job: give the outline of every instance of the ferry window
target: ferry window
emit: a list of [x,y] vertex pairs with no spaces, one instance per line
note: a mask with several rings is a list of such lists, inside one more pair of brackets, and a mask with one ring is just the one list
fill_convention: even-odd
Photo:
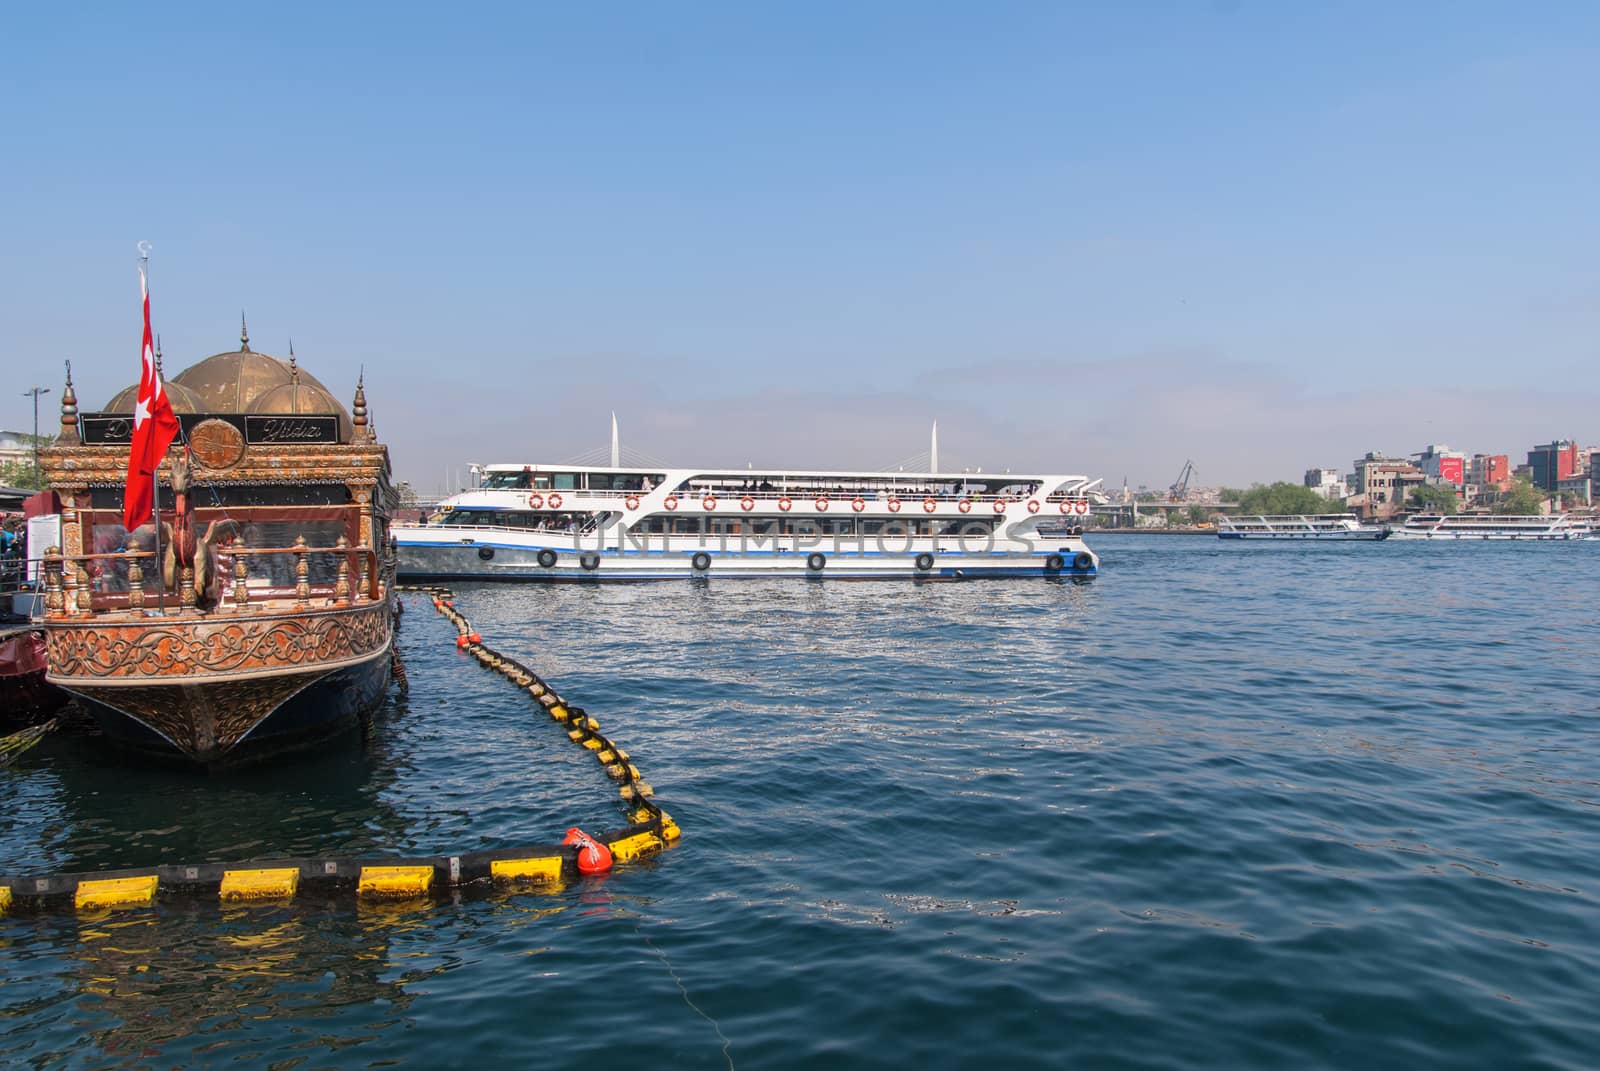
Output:
[[673,519],[673,526],[672,531],[679,534],[698,534],[700,530],[700,518],[683,518]]
[[482,487],[489,489],[516,489],[527,488],[530,484],[530,474],[525,472],[497,472],[489,475],[487,479],[483,482]]
[[551,476],[552,482],[551,486],[558,490],[573,490],[577,489],[577,475],[573,473],[556,473]]
[[[613,488],[613,478],[611,474],[591,473],[586,477],[589,490],[609,490]],[[619,481],[623,478],[617,477]]]

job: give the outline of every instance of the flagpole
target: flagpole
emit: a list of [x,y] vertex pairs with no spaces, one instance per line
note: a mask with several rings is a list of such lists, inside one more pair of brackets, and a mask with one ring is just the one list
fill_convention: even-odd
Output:
[[[150,475],[152,486],[152,524],[154,536],[154,549],[155,553],[154,570],[158,579],[158,616],[165,616],[164,596],[165,592],[165,582],[162,555],[159,510],[159,459]],[[141,259],[140,266],[146,292],[148,291],[148,243],[140,243]]]

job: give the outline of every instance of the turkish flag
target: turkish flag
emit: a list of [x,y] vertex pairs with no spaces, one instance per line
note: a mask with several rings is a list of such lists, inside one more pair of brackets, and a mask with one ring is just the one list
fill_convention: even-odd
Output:
[[131,530],[149,520],[153,509],[154,475],[179,429],[178,421],[172,410],[155,365],[148,288],[143,265],[139,269],[143,307],[142,371],[134,413],[134,421],[124,498],[124,527]]

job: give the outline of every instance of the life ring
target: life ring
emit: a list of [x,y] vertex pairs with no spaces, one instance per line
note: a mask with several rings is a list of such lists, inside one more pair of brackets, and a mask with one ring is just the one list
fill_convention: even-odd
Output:
[[781,512],[788,512],[792,507],[792,500],[785,496],[779,498],[777,505]]
[[901,508],[901,501],[897,498],[890,498],[887,503],[887,507],[891,513],[898,513]]
[[820,552],[812,552],[807,559],[807,570],[813,572],[820,572],[824,569],[827,560],[825,555]]
[[754,507],[754,499],[749,496],[744,496],[740,502],[741,508],[745,511],[751,511]]
[[1090,503],[1086,500],[1079,500],[1074,507],[1075,514],[1080,515],[1087,515],[1090,511]]
[[528,495],[528,504],[530,508],[535,510],[542,509],[544,505],[544,500],[542,495],[536,493]]
[[553,509],[558,509],[562,506],[563,497],[558,493],[553,492],[549,494],[547,499],[549,507]]
[[1030,500],[1027,505],[1028,512],[1031,514],[1037,514],[1041,508],[1038,500]]
[[1045,569],[1052,573],[1061,571],[1065,565],[1065,560],[1060,554],[1050,554],[1045,561]]
[[479,559],[485,561],[489,561],[493,559],[495,552],[493,547],[487,546],[480,546],[477,552]]
[[539,566],[547,569],[552,568],[556,565],[557,559],[557,554],[552,550],[546,548],[539,551],[537,557],[537,561]]
[[962,499],[958,504],[958,509],[962,514],[969,513],[972,507],[972,503],[970,499]]
[[1059,509],[1062,514],[1071,514],[1073,511],[1073,503],[1068,500],[1064,500],[1059,504]]
[[864,511],[866,504],[864,499],[858,496],[853,499],[851,503],[851,507],[853,511],[858,513]]
[[932,554],[924,552],[917,555],[914,562],[915,569],[920,572],[928,572],[933,568],[934,562],[934,558]]
[[829,499],[825,496],[817,496],[814,501],[815,509],[820,512],[826,512],[829,507]]
[[1003,514],[1008,506],[1005,499],[996,500],[993,507],[996,514]]
[[594,571],[600,566],[601,558],[598,553],[591,551],[581,553],[579,561],[581,567],[586,571]]
[[1093,557],[1087,551],[1080,551],[1074,556],[1073,565],[1075,569],[1084,570],[1091,568],[1093,565]]
[[708,494],[702,498],[703,509],[707,511],[715,511],[717,504],[717,500],[714,494]]
[[669,511],[674,511],[678,508],[679,502],[678,498],[675,496],[669,496],[664,501],[664,506]]
[[628,495],[625,500],[626,507],[630,510],[635,510],[639,507],[640,501],[638,495]]
[[702,552],[696,552],[691,559],[692,569],[698,572],[703,572],[709,570],[711,563],[711,559],[708,553]]
[[923,507],[925,512],[930,513],[934,512],[937,507],[936,501],[932,497],[928,497],[923,500]]

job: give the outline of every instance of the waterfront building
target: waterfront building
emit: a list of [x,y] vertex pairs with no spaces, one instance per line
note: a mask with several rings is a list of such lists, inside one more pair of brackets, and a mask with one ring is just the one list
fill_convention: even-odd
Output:
[[1342,499],[1347,493],[1345,478],[1336,468],[1313,468],[1307,470],[1304,476],[1304,485],[1329,499]]
[[1503,454],[1491,455],[1479,453],[1473,456],[1467,464],[1467,483],[1474,486],[1480,491],[1510,489],[1511,475],[1508,456]]
[[1579,449],[1573,440],[1556,440],[1549,443],[1536,446],[1529,451],[1527,464],[1531,470],[1532,481],[1535,486],[1547,491],[1555,491],[1560,481],[1575,476],[1579,467]]
[[1571,476],[1557,481],[1555,493],[1559,495],[1572,495],[1576,497],[1577,502],[1586,508],[1593,505],[1592,484],[1587,468]]
[[1451,450],[1447,445],[1430,445],[1420,454],[1414,455],[1417,459],[1416,465],[1430,481],[1437,484],[1449,483],[1458,488],[1462,487],[1466,481],[1466,456],[1464,452]]
[[1419,468],[1408,461],[1389,457],[1377,452],[1370,452],[1354,462],[1353,499],[1349,504],[1358,510],[1365,519],[1386,519],[1403,509],[1407,496],[1411,490],[1426,483],[1427,477]]

